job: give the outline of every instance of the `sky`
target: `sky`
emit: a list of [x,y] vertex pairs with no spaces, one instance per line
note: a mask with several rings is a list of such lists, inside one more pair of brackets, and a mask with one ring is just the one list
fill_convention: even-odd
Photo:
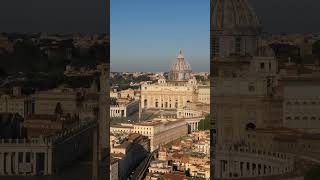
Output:
[[110,0],[111,12],[110,10],[111,18],[110,26],[111,38],[111,71],[168,71],[170,66],[175,60],[180,48],[184,53],[186,59],[191,64],[193,71],[209,71],[210,26],[209,23],[210,21],[209,0],[160,0]]
[[[111,60],[113,60],[113,68],[120,70],[148,70],[152,71],[157,70],[168,70],[169,65],[174,59],[180,47],[184,50],[186,58],[190,61],[192,66],[195,71],[206,70],[208,66],[209,46],[209,31],[207,31],[209,24],[209,0],[111,0],[111,8],[109,10],[107,0],[1,0],[0,9],[0,32],[64,32],[68,33],[77,32],[91,33],[102,32],[108,32],[110,27],[108,13],[111,10]],[[286,32],[292,33],[297,32],[320,32],[320,24],[319,20],[320,14],[320,0],[249,0],[254,7],[257,14],[260,18],[266,32],[273,32],[277,33]]]

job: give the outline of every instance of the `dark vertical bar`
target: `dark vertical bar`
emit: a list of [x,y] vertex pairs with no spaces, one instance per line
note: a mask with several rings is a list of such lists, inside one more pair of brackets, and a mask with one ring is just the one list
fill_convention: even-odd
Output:
[[216,147],[216,131],[217,131],[216,127],[216,123],[215,119],[216,115],[214,107],[215,105],[214,101],[215,101],[213,94],[213,90],[214,82],[213,76],[214,72],[213,63],[214,56],[213,55],[213,43],[214,43],[212,39],[213,39],[213,21],[214,23],[213,14],[214,8],[213,4],[215,2],[212,0],[210,0],[210,97],[210,111],[211,117],[210,115],[211,120],[210,127],[210,160],[211,158],[210,167],[210,179],[214,180],[215,175]]

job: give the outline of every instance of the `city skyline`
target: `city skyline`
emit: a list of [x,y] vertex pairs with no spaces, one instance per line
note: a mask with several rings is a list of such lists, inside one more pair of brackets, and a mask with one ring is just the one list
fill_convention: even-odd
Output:
[[181,3],[178,1],[172,1],[150,2],[146,0],[142,0],[138,2],[124,1],[118,1],[114,0],[110,2],[111,4],[111,22],[110,24],[112,37],[111,40],[111,71],[116,71],[120,72],[127,71],[168,71],[170,66],[175,60],[176,56],[178,55],[179,49],[183,49],[186,60],[189,61],[192,67],[196,71],[209,71],[209,58],[210,22],[209,0],[205,1],[197,2],[190,0]]

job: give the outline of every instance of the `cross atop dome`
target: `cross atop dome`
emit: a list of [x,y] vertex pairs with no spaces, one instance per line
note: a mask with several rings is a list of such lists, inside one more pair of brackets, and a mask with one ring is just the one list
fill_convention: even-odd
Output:
[[182,49],[179,49],[179,56],[178,54],[177,59],[183,59],[184,57],[182,51]]
[[184,81],[189,80],[191,72],[192,72],[191,67],[189,63],[185,61],[183,54],[181,49],[180,48],[178,56],[176,58],[176,62],[171,65],[170,68],[169,76],[169,80],[174,81]]

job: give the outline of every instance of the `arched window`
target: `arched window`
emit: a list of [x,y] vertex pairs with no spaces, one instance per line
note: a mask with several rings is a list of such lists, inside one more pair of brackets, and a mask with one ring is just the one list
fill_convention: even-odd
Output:
[[239,37],[238,36],[235,40],[235,53],[236,55],[240,55],[241,51],[241,38]]
[[246,130],[255,130],[256,129],[256,125],[252,123],[248,123],[246,126]]
[[260,69],[263,70],[265,69],[265,64],[264,63],[260,63]]
[[147,107],[147,99],[145,99],[144,102],[144,107]]

